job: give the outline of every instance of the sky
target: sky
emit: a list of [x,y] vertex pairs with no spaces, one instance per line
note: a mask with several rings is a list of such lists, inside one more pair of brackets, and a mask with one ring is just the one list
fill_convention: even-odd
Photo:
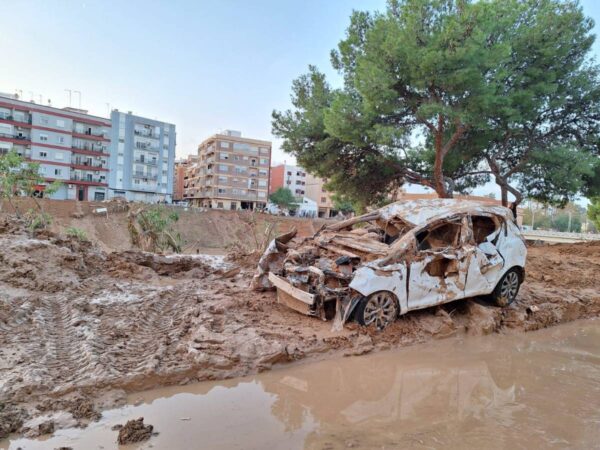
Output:
[[[309,64],[316,65],[334,86],[342,81],[330,65],[330,52],[344,36],[352,10],[384,10],[386,0],[209,0],[140,1],[12,0],[0,0],[4,20],[0,41],[2,64],[0,68],[0,92],[21,94],[23,99],[47,104],[49,98],[55,107],[81,107],[96,115],[107,117],[112,108],[175,124],[177,131],[177,158],[196,153],[199,142],[220,130],[233,129],[248,137],[273,141],[273,163],[293,163],[295,159],[279,150],[280,141],[271,135],[271,111],[289,109],[292,81],[307,70]],[[600,25],[600,1],[583,0],[584,12]],[[491,184],[476,190],[478,194],[494,192],[495,187]],[[596,42],[593,53],[600,56],[600,43]]]

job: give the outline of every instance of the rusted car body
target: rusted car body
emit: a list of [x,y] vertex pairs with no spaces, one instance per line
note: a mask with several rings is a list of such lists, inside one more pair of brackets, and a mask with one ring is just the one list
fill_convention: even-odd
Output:
[[503,207],[465,200],[437,199],[393,203],[375,211],[325,227],[309,238],[297,239],[293,231],[272,241],[260,261],[252,285],[257,289],[277,288],[279,301],[303,313],[327,320],[336,317],[337,324],[344,324],[352,315],[359,323],[383,328],[401,314],[467,297],[491,294],[499,305],[505,305],[514,300],[525,274],[526,247],[510,210]]

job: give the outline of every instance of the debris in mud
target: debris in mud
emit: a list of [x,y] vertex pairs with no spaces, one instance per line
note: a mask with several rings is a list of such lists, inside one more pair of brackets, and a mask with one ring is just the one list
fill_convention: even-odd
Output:
[[142,417],[135,420],[130,420],[123,426],[119,429],[118,442],[121,445],[135,443],[147,440],[153,435],[153,425],[144,425],[144,418]]
[[27,417],[27,415],[24,410],[20,409],[8,404],[0,403],[0,439],[7,437],[10,433],[17,432],[22,426]]
[[352,316],[362,325],[376,325],[379,330],[392,323],[397,317],[410,311],[443,304],[463,298],[491,294],[499,305],[504,306],[513,301],[524,278],[526,248],[511,211],[507,208],[469,201],[439,199],[394,203],[372,212],[324,227],[310,238],[295,241],[295,231],[276,238],[271,242],[258,263],[251,287],[258,291],[276,287],[278,302],[304,314],[329,320],[335,317],[334,330],[339,330]]

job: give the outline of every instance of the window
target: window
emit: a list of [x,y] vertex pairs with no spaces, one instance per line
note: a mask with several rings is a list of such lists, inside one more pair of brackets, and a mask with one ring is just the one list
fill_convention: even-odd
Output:
[[449,221],[436,224],[420,232],[416,236],[419,250],[432,250],[448,248],[448,247],[455,248],[459,245],[461,224],[459,220]]
[[220,194],[224,194],[226,193],[226,189],[224,188],[218,188],[218,193]]
[[39,154],[39,156],[43,158],[47,157],[47,152],[43,151],[40,151]]
[[219,170],[223,172],[228,172],[228,166],[223,164],[219,164]]
[[40,141],[44,141],[44,142],[48,141],[48,135],[46,134],[41,134],[39,135]]
[[217,204],[217,208],[222,209],[223,209],[223,202],[218,202]]
[[265,196],[266,198],[266,193],[261,191],[258,192],[258,197],[264,198]]
[[321,203],[326,203],[326,198],[325,197],[321,197]]
[[63,160],[64,158],[64,154],[61,152],[57,152],[54,154],[54,158],[57,160]]
[[228,181],[228,177],[224,176],[219,176],[218,178],[219,182],[227,183],[226,182]]
[[260,158],[260,164],[268,164],[268,159],[264,158]]
[[62,174],[62,169],[58,168],[54,169],[54,175],[59,176],[63,175]]
[[287,173],[288,176],[291,176],[292,174],[291,170],[290,172],[289,170]]
[[267,185],[267,181],[265,180],[259,180],[258,183],[259,186],[262,187],[266,187]]
[[235,172],[238,174],[244,174],[246,171],[245,167],[241,166],[236,166],[235,168]]
[[[229,148],[229,144],[228,142],[220,141],[219,143],[219,147],[224,148]],[[234,147],[235,149],[235,145],[234,143]]]
[[47,125],[49,123],[49,119],[48,116],[44,115],[43,115],[41,116],[40,117],[40,122],[45,125]]
[[56,126],[62,128],[66,127],[65,126],[65,121],[61,119],[57,119],[56,122]]
[[263,169],[260,169],[259,172],[260,176],[267,176],[267,170]]
[[223,160],[227,160],[229,159],[229,155],[228,153],[220,152],[220,159]]
[[64,136],[57,136],[57,142],[61,144],[63,144],[65,141]]

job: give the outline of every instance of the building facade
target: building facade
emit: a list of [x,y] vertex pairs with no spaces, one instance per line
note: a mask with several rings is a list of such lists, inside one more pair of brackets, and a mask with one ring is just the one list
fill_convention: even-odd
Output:
[[267,141],[242,137],[239,131],[227,130],[222,133],[216,134],[203,141],[198,147],[198,162],[190,165],[187,170],[184,182],[184,198],[190,200],[194,205],[210,208],[235,210],[265,208],[267,203],[269,188],[269,174],[271,154],[271,142]]
[[111,169],[108,180],[109,188],[109,197],[123,197],[130,201],[137,201],[150,203],[165,202],[171,203],[173,194],[174,167],[176,140],[176,134],[175,125],[141,117],[128,113],[113,110],[111,114],[112,129],[111,138],[112,142],[109,165]]
[[271,167],[270,172],[270,182],[269,195],[281,188],[288,188],[297,199],[302,199],[306,194],[307,172],[300,167],[291,165],[282,164]]
[[324,179],[315,176],[311,174],[307,174],[306,181],[306,196],[317,203],[318,212],[317,215],[321,218],[326,218],[335,217],[338,213],[334,206],[334,203],[332,199],[332,193],[327,191],[324,186],[326,182]]
[[186,178],[186,172],[190,166],[198,160],[198,155],[188,155],[186,159],[176,160],[174,164],[174,182],[173,201],[178,202],[184,200],[184,195],[185,191],[184,186]]
[[[88,200],[100,201],[107,198],[108,192],[109,155],[111,124],[110,120],[90,115],[84,110],[69,108],[61,109],[18,100],[15,96],[0,96],[0,154],[14,149],[27,160],[39,163],[40,173],[47,183],[57,180],[62,182],[61,187],[50,197],[57,199]],[[39,195],[43,196],[44,185],[39,185]]]

